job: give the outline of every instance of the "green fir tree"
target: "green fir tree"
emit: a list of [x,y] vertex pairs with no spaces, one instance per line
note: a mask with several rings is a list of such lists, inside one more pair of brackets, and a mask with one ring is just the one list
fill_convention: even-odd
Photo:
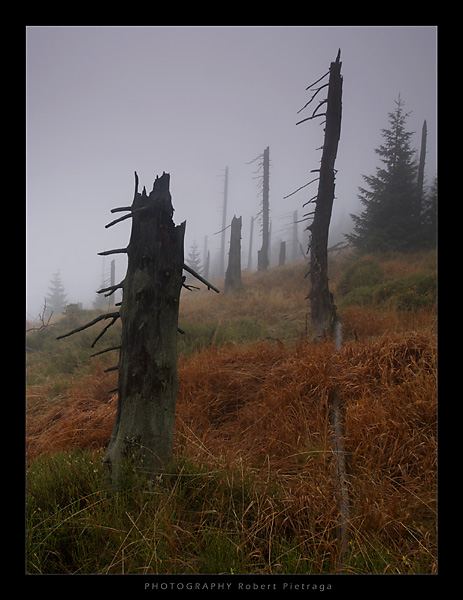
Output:
[[351,215],[354,222],[354,232],[346,236],[349,241],[361,251],[369,252],[393,250],[408,251],[420,246],[422,235],[417,192],[417,167],[414,161],[415,150],[411,146],[411,139],[413,132],[406,131],[406,119],[410,113],[404,113],[404,104],[399,95],[395,111],[389,114],[390,128],[381,130],[385,142],[374,151],[379,155],[382,165],[376,169],[376,176],[362,176],[370,189],[359,188],[360,193],[358,197],[365,208],[361,215]]

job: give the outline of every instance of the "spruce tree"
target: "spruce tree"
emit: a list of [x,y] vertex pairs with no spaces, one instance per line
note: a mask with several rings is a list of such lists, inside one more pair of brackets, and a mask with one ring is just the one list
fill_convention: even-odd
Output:
[[48,296],[46,297],[47,309],[50,313],[53,312],[53,314],[57,315],[61,314],[64,310],[66,303],[67,294],[66,294],[63,286],[61,280],[60,273],[58,270],[53,276],[53,278],[50,283],[49,292]]
[[404,104],[399,95],[395,111],[389,114],[390,128],[381,130],[385,142],[374,150],[380,157],[383,166],[377,167],[375,176],[362,176],[370,189],[360,187],[358,197],[365,208],[360,216],[351,215],[354,222],[354,233],[345,236],[359,249],[366,252],[394,250],[409,251],[420,245],[420,222],[419,205],[417,199],[417,167],[413,160],[415,150],[411,148],[411,139],[413,132],[406,131],[406,120],[410,113],[404,113]]
[[[186,261],[187,265],[197,273],[202,275],[202,268],[199,253],[198,246],[196,241],[194,241],[193,245],[192,245]],[[194,278],[191,275],[187,274],[186,281],[190,281]]]

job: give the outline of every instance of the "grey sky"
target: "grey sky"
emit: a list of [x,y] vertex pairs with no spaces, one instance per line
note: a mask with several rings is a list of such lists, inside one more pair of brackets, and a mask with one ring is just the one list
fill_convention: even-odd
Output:
[[[332,222],[334,230],[349,221],[348,212],[359,213],[358,186],[363,184],[362,175],[373,174],[379,160],[374,150],[381,142],[381,129],[388,127],[388,113],[393,111],[399,92],[410,115],[406,127],[416,133],[412,144],[419,149],[423,120],[428,124],[427,183],[437,174],[437,27],[338,27],[28,27],[26,40],[27,246],[27,311],[32,317],[39,313],[53,273],[59,269],[70,302],[82,302],[89,308],[111,259],[97,256],[97,251],[126,246],[130,234],[130,220],[107,230],[103,226],[113,219],[109,209],[132,202],[135,169],[142,185],[150,191],[155,177],[169,171],[176,223],[187,221],[185,253],[196,239],[201,256],[205,234],[213,258],[220,244],[221,212],[224,168],[229,167],[228,223],[234,214],[243,216],[243,261],[246,265],[250,218],[261,210],[254,165],[246,164],[270,146],[270,198],[273,240],[283,239],[290,224],[289,212],[302,209],[303,202],[317,192],[314,186],[283,201],[283,197],[310,180],[319,160],[324,130],[316,120],[296,126],[296,122],[310,113],[296,113],[311,98],[305,88],[326,72],[341,47],[343,85],[343,120],[337,163],[336,197]],[[116,278],[123,279],[126,267],[125,259],[116,255]],[[254,237],[254,267],[261,239]]]

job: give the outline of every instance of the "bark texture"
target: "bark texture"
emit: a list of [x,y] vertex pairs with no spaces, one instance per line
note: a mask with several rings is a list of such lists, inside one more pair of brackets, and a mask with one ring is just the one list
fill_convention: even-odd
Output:
[[145,189],[139,194],[137,177],[133,204],[125,210],[130,210],[133,218],[130,242],[127,249],[128,257],[127,275],[122,283],[123,297],[120,313],[122,324],[121,350],[119,358],[118,407],[112,434],[104,462],[110,479],[117,485],[120,479],[122,463],[127,459],[150,476],[162,469],[172,460],[175,408],[178,387],[177,370],[177,346],[179,299],[183,278],[184,244],[185,222],[176,227],[172,219],[173,210],[169,188],[169,175],[165,173],[157,179],[149,196]]

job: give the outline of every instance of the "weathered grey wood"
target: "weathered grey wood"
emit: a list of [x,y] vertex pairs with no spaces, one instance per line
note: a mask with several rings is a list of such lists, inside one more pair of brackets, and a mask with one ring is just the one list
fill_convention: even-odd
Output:
[[104,461],[107,474],[113,485],[117,486],[120,481],[122,465],[127,458],[149,476],[164,468],[173,459],[173,441],[176,398],[178,389],[177,370],[177,344],[179,299],[183,278],[184,244],[185,222],[176,227],[172,219],[173,210],[169,188],[169,175],[165,173],[155,181],[152,192],[147,196],[145,188],[141,194],[136,189],[131,211],[133,218],[130,242],[128,246],[128,268],[123,283],[123,297],[120,313],[122,324],[121,347],[118,368],[118,406],[111,438]]

